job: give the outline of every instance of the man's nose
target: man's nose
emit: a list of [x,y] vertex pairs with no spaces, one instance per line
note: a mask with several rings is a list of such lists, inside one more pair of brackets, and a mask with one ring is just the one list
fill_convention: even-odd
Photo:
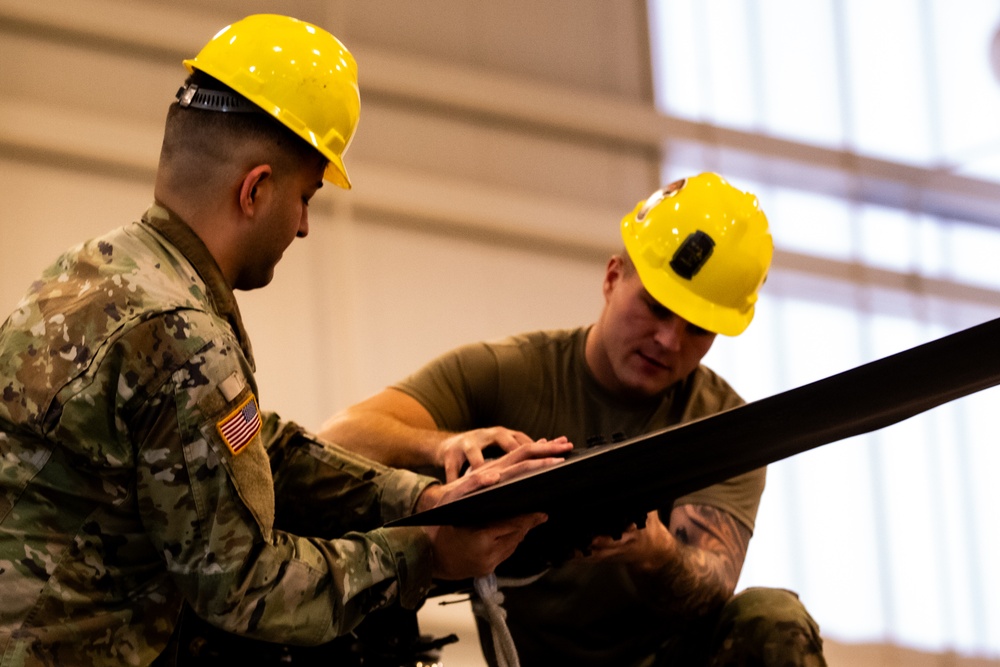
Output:
[[666,349],[673,350],[679,349],[686,331],[687,322],[678,316],[673,315],[658,322],[657,328],[653,338],[657,344]]

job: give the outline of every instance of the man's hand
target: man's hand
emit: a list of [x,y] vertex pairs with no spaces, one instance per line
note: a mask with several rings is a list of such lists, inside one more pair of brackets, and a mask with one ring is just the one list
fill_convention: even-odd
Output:
[[440,430],[428,410],[418,401],[400,390],[389,388],[333,416],[323,425],[320,435],[324,438],[386,465],[407,469],[431,466],[443,468],[448,482],[458,479],[466,462],[473,468],[481,467],[485,461],[483,450],[493,446],[507,453],[534,443],[531,437],[521,432],[497,426],[461,432],[449,432]]
[[[475,527],[430,526],[423,528],[431,538],[434,554],[434,577],[444,579],[462,579],[489,574],[502,562],[512,554],[529,530],[544,522],[548,518],[542,513],[535,513]],[[485,463],[469,471],[459,479],[443,485],[434,485],[427,488],[418,500],[416,511],[422,511],[458,498],[477,490],[534,470],[552,465],[564,460],[560,457],[573,447],[564,437],[553,441],[542,440],[526,444],[499,458]]]
[[594,560],[611,560],[630,564],[634,567],[647,570],[662,565],[677,549],[676,540],[662,522],[657,511],[648,512],[644,529],[633,524],[618,538],[603,536],[595,538],[590,545],[587,557]]
[[441,441],[437,457],[438,463],[445,471],[447,481],[452,481],[458,478],[466,462],[473,468],[477,468],[485,463],[483,451],[489,447],[496,446],[508,453],[522,446],[531,444],[535,441],[524,433],[501,427],[492,427],[472,430],[453,434]]
[[423,528],[431,538],[434,550],[433,576],[438,579],[457,580],[488,575],[501,563],[512,555],[528,531],[547,520],[547,516],[542,513],[533,513],[479,527],[436,526]]
[[563,460],[562,455],[572,449],[572,445],[564,437],[549,441],[544,439],[521,446],[497,459],[484,462],[477,467],[471,468],[461,477],[445,484],[428,487],[418,500],[416,511],[423,511],[463,496],[477,490],[534,470],[550,466]]

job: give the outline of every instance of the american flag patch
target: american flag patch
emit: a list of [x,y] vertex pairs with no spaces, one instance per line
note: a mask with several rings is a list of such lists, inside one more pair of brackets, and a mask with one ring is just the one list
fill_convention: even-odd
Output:
[[261,430],[261,420],[254,395],[252,393],[238,408],[217,423],[217,428],[223,440],[234,455],[239,454],[242,450]]

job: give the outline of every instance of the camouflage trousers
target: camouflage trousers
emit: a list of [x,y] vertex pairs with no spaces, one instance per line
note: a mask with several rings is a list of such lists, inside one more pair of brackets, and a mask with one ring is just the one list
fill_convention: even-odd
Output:
[[770,588],[750,588],[733,597],[718,614],[686,629],[683,634],[668,641],[651,664],[657,667],[702,665],[712,667],[826,667],[818,625],[812,618],[795,593],[784,589]]
[[[678,627],[671,626],[671,637],[655,656],[641,662],[643,667],[826,667],[818,626],[794,593],[783,589],[750,588],[733,597],[718,614]],[[374,628],[361,636],[361,626],[353,637],[344,637],[319,647],[305,648],[284,646],[240,638],[215,629],[191,615],[180,623],[189,627],[182,640],[156,662],[155,667],[204,667],[232,662],[249,665],[295,667],[371,666],[380,667],[437,664],[437,648],[425,655],[415,649],[417,639],[433,639],[419,635],[415,612],[389,609],[375,614],[365,622]],[[485,643],[484,653],[489,664],[497,665],[491,643]],[[490,637],[487,626],[483,637]],[[359,653],[359,645],[368,647]],[[444,665],[450,665],[445,654]]]

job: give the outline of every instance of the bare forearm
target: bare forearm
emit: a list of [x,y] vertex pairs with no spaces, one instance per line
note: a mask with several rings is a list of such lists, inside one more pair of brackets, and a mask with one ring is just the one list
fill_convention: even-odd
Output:
[[[441,431],[428,410],[414,398],[394,388],[387,389],[347,409],[331,418],[321,429],[320,434],[323,438],[369,458],[390,466],[404,468],[418,468],[428,466],[443,470],[448,481],[456,479],[466,467],[476,468],[485,464],[483,450],[495,445],[507,453],[535,442],[524,433],[497,426],[479,428],[458,432]],[[564,438],[555,438],[556,442],[571,446]]]
[[411,426],[390,415],[367,410],[350,409],[333,417],[324,424],[320,432],[321,437],[383,464],[403,468],[412,468],[420,466],[440,466],[437,458],[442,440],[451,434],[437,430]]

